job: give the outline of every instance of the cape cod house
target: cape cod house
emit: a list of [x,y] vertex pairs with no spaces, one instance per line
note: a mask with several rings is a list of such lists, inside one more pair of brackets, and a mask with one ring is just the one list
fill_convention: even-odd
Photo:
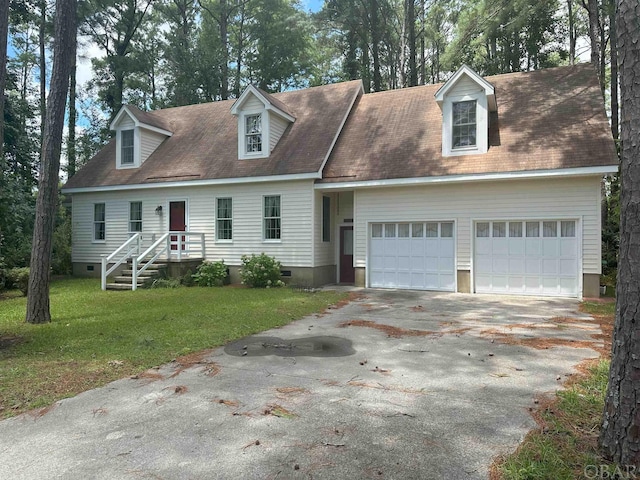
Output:
[[138,276],[153,261],[225,260],[237,282],[241,255],[265,252],[282,262],[284,278],[298,285],[319,285],[339,282],[374,287],[489,293],[567,296],[597,296],[601,269],[600,199],[602,176],[617,171],[617,159],[597,79],[589,64],[483,78],[465,65],[444,84],[365,94],[360,80],[270,95],[250,85],[238,99],[148,112],[125,105],[110,125],[116,136],[64,186],[63,193],[72,196],[74,274],[87,275],[117,271],[122,260],[132,258]]

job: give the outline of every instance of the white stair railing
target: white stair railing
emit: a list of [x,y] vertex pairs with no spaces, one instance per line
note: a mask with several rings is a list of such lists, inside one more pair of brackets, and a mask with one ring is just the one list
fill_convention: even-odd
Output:
[[[166,233],[159,238],[145,251],[132,259],[132,290],[137,290],[137,280],[140,274],[144,272],[148,268],[163,254],[170,251],[170,243],[168,240],[171,233]],[[155,253],[152,258],[139,268],[138,267],[144,260],[148,256],[152,254],[154,251]],[[158,248],[162,245],[162,248]],[[169,256],[168,252],[167,257]]]
[[[109,255],[102,255],[101,262],[101,289],[106,290],[107,277],[123,263],[127,261],[131,256],[140,254],[142,235],[139,233],[135,233],[115,251]],[[108,267],[112,262],[114,266]]]

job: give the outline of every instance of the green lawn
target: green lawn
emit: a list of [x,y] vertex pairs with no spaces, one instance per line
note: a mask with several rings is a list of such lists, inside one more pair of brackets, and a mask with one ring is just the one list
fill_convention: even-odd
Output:
[[101,291],[99,281],[83,279],[66,279],[52,282],[51,295],[52,324],[31,325],[24,323],[26,298],[9,295],[0,298],[0,417],[9,417],[30,409],[48,405],[57,400],[169,361],[179,356],[224,344],[230,341],[296,320],[310,313],[320,311],[346,296],[332,292],[303,293],[289,289],[204,288],[148,289],[133,292]]

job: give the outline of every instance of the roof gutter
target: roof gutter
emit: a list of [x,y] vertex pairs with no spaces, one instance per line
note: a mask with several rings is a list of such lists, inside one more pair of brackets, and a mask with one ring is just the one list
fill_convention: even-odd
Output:
[[147,183],[141,184],[97,186],[71,188],[62,188],[61,192],[64,194],[87,193],[136,190],[166,188],[192,187],[222,185],[244,184],[304,180],[316,180],[321,178],[318,172],[308,173],[281,175],[246,177],[225,178],[217,179],[195,180],[164,182]]
[[581,176],[604,175],[618,172],[618,165],[610,165],[608,166],[589,167],[511,172],[505,172],[481,174],[456,175],[392,179],[361,181],[326,183],[315,184],[314,189],[319,190],[340,190],[358,188],[393,187],[434,184],[461,183],[487,181],[552,178],[569,176],[574,177]]

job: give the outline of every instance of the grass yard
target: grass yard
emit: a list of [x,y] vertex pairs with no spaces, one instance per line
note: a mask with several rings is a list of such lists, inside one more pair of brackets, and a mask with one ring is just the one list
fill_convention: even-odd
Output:
[[347,296],[333,292],[304,293],[288,289],[205,288],[147,289],[133,291],[101,291],[99,281],[91,279],[66,279],[53,281],[50,294],[53,323],[42,325],[25,324],[26,298],[7,294],[0,298],[0,418],[10,417],[31,409],[46,406],[58,400],[164,363],[183,355],[224,344],[230,341],[271,328],[284,325],[313,312],[319,312]]
[[[538,409],[532,414],[540,427],[529,433],[516,452],[499,460],[493,465],[492,480],[532,480],[537,479],[566,480],[602,478],[615,478],[616,467],[601,457],[597,447],[608,379],[611,339],[615,309],[615,303],[592,303],[586,302],[581,305],[582,310],[594,316],[595,320],[599,322],[603,332],[604,347],[599,360],[585,363],[581,367],[582,374],[571,380],[565,385],[565,390],[557,392],[554,397],[541,401]],[[598,475],[594,474],[596,468],[600,469]]]

